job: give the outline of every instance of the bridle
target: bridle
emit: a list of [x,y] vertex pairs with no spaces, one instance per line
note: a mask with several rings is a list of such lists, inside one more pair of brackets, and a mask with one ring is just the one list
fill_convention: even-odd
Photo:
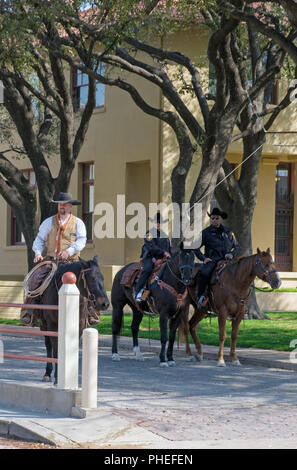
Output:
[[[172,271],[170,264],[168,261],[167,266],[170,272],[176,280],[177,280],[185,286],[189,285],[187,284]],[[182,270],[187,268],[189,269],[193,269],[193,266],[185,264],[186,265],[179,266],[179,270],[182,271]]]
[[96,302],[96,298],[94,294],[91,293],[88,287],[85,275],[85,273],[91,270],[91,268],[86,268],[81,270],[78,279],[77,283],[78,285],[81,279],[83,282],[84,289],[85,289],[87,293],[87,297],[86,297],[88,301],[89,302],[95,307]]
[[276,268],[268,271],[263,265],[260,259],[258,253],[256,256],[256,262],[255,267],[258,266],[264,274],[262,280],[269,283],[270,285],[273,280],[270,275],[277,272]]
[[[178,277],[173,271],[170,265],[170,261],[169,261],[164,264],[164,265],[159,275],[154,276],[154,277],[151,282],[153,284],[155,281],[162,290],[164,288],[170,292],[171,294],[175,296],[177,303],[177,310],[173,316],[173,318],[179,313],[182,303],[186,297],[188,293],[188,287],[181,278]],[[185,286],[185,291],[181,294],[177,293],[175,289],[172,286],[165,282],[160,278],[166,266],[169,270],[172,276],[179,282]],[[185,264],[186,265],[179,266],[180,271],[181,270],[187,268],[193,269],[193,266]]]

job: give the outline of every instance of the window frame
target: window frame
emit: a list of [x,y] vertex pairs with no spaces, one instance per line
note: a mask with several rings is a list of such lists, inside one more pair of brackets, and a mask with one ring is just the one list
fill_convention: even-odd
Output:
[[[84,72],[83,72],[79,69],[74,69],[73,67],[72,72],[72,94],[73,98],[74,106],[77,111],[83,108],[85,105],[81,104],[79,99],[80,95],[79,91],[83,88],[88,88],[89,84],[89,83],[78,85],[77,82],[79,72],[82,76],[84,76],[88,77],[88,75]],[[98,81],[96,83],[96,89],[95,104],[94,109],[96,110],[103,109],[105,106],[105,94],[106,86],[102,83]],[[103,88],[104,94],[103,103],[97,104],[97,86],[102,86]],[[100,63],[98,67],[103,68],[103,73],[101,69],[100,73],[104,75],[105,73],[105,65],[104,63]]]

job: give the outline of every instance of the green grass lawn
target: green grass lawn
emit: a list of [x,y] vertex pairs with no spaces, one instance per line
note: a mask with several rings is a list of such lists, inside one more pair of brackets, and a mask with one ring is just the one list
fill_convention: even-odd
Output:
[[[283,351],[289,351],[295,348],[290,348],[290,342],[297,337],[297,313],[268,313],[269,320],[245,320],[241,323],[238,336],[237,346],[239,347],[267,349],[271,349]],[[208,318],[201,322],[202,329],[198,329],[198,335],[202,344],[214,345],[218,345],[218,323],[217,318]],[[111,316],[107,315],[102,315],[100,324],[98,328],[100,334],[111,334]],[[159,319],[156,317],[150,320],[150,335],[151,339],[159,339]],[[140,327],[140,332],[139,336],[143,338],[148,338],[149,334],[149,322],[148,317],[144,317]],[[130,326],[131,322],[131,314],[125,314],[124,321],[124,326],[122,332],[122,336],[131,336]],[[231,329],[231,321],[227,321],[226,329],[227,337],[225,344],[227,346],[231,345],[229,340]]]
[[[268,313],[270,320],[244,320],[240,326],[237,344],[238,347],[269,349],[284,351],[289,351],[295,348],[290,348],[290,342],[297,338],[297,313]],[[201,322],[202,329],[198,329],[198,333],[202,344],[214,345],[218,345],[218,325],[217,318],[208,318]],[[150,333],[149,330],[149,318],[145,316],[140,327],[140,337],[145,338],[159,339],[159,318],[157,316],[150,320]],[[111,315],[102,315],[100,323],[97,328],[100,334],[111,335]],[[122,336],[131,336],[131,314],[124,314],[124,323],[122,331]],[[227,320],[227,338],[225,344],[227,346],[231,345],[229,340],[231,328],[231,322]],[[18,320],[14,320],[0,319],[0,323],[12,324],[19,325]]]

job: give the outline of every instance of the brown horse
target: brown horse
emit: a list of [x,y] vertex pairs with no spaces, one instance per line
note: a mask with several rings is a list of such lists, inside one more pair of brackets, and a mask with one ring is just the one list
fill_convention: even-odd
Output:
[[[197,308],[195,292],[199,281],[199,277],[189,294],[185,308],[180,328],[180,332],[185,337],[186,353],[188,356],[192,356],[188,338],[189,331],[194,341],[197,352],[195,356],[199,362],[203,359],[201,344],[195,329],[199,323],[207,314],[210,308],[218,317],[219,331],[219,339],[218,366],[225,366],[225,361],[223,356],[224,344],[226,337],[226,319],[230,316],[232,320],[232,324],[230,348],[230,354],[233,365],[241,365],[237,357],[236,350],[236,342],[240,323],[244,316],[246,309],[253,281],[257,277],[270,284],[273,289],[280,288],[281,282],[268,247],[267,252],[257,249],[257,254],[240,258],[227,265],[218,275],[214,273],[211,280],[209,290],[209,304],[204,307]],[[195,310],[192,318],[188,320],[189,307],[191,303]]]

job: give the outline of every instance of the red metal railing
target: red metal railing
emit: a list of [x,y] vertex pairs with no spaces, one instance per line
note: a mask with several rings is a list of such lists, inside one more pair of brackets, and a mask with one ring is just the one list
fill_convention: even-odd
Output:
[[[29,330],[25,328],[19,328],[15,327],[5,328],[0,327],[0,332],[8,334],[20,334],[24,335],[58,337],[58,332],[51,331]],[[0,303],[0,308],[26,308],[31,309],[54,310],[58,310],[58,306],[49,305],[31,304],[24,304],[4,303]],[[5,358],[13,358],[32,361],[43,362],[58,363],[58,358],[51,358],[34,356],[26,355],[20,355],[9,353],[4,353],[3,356]]]

